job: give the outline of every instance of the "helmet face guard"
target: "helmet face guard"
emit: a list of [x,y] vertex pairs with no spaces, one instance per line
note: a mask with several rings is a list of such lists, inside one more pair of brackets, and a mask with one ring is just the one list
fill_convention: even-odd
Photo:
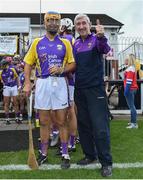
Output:
[[61,22],[60,31],[63,32],[67,30],[68,30],[72,31],[73,27],[73,23],[71,19],[67,18],[63,18],[62,20],[61,18]]
[[17,56],[16,54],[13,58],[13,64],[16,65],[20,63],[21,61],[21,56],[17,54]]

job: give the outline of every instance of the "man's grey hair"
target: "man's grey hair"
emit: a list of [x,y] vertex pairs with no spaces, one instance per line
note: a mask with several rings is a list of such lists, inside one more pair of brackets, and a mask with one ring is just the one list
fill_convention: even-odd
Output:
[[74,22],[74,26],[75,24],[78,19],[85,18],[89,24],[91,23],[89,17],[85,14],[77,14],[75,17]]

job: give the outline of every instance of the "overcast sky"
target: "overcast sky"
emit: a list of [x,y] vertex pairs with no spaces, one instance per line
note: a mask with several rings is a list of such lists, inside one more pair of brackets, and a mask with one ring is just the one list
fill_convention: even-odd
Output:
[[41,10],[43,13],[47,11],[54,10],[63,13],[85,13],[106,14],[119,21],[124,24],[125,24],[121,31],[125,32],[124,36],[143,36],[143,0],[0,0],[0,12],[27,13],[36,13],[40,12],[40,1],[41,3]]

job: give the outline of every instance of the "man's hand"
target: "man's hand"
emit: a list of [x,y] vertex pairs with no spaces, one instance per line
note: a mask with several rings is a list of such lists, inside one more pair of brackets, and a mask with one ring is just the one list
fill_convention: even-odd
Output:
[[63,67],[59,67],[55,65],[56,66],[54,66],[50,68],[49,69],[50,74],[53,75],[59,75],[63,73],[64,72],[64,68]]
[[100,20],[98,19],[97,18],[96,23],[98,25],[95,26],[96,30],[96,35],[99,37],[103,37],[104,35],[104,26],[100,24]]
[[31,83],[26,83],[23,90],[25,93],[27,97],[29,97],[31,93]]

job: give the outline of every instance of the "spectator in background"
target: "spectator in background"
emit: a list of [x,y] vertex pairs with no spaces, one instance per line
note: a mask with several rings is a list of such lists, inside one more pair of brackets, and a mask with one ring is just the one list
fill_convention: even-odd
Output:
[[15,55],[13,58],[12,62],[11,67],[14,67],[16,70],[18,74],[22,72],[20,70],[22,59],[20,55]]
[[135,95],[138,88],[137,81],[137,77],[135,65],[135,56],[133,54],[129,54],[127,58],[125,59],[125,63],[127,66],[127,68],[124,73],[124,93],[128,107],[129,107],[131,114],[131,119],[126,128],[129,129],[136,128],[136,129],[138,128],[137,119],[137,115],[136,108],[134,102]]
[[[70,105],[68,109],[68,119],[69,135],[69,151],[76,151],[75,142],[75,140],[77,132],[77,122],[75,110],[74,95],[74,74],[72,73],[68,73],[67,75],[68,83],[69,97]],[[72,48],[75,40],[72,34],[73,24],[72,20],[69,18],[63,18],[62,20],[61,18],[61,22],[60,33],[61,37],[66,39],[70,41]]]
[[19,101],[19,105],[20,113],[20,117],[19,118],[22,123],[25,107],[26,101],[26,97],[24,91],[23,92],[25,78],[24,71],[24,63],[21,62],[19,65],[19,69],[18,67],[19,71],[19,78],[20,82],[19,95],[19,99],[18,97]]
[[17,100],[18,94],[18,89],[20,86],[20,84],[17,72],[14,67],[11,66],[11,57],[4,57],[1,61],[0,63],[2,70],[0,73],[0,80],[1,80],[3,84],[3,88],[4,104],[5,115],[6,119],[6,123],[7,125],[10,124],[9,113],[9,107],[11,96],[13,100],[13,102],[15,113],[15,120],[17,124],[21,123],[20,118],[19,120],[19,115],[18,98]]

